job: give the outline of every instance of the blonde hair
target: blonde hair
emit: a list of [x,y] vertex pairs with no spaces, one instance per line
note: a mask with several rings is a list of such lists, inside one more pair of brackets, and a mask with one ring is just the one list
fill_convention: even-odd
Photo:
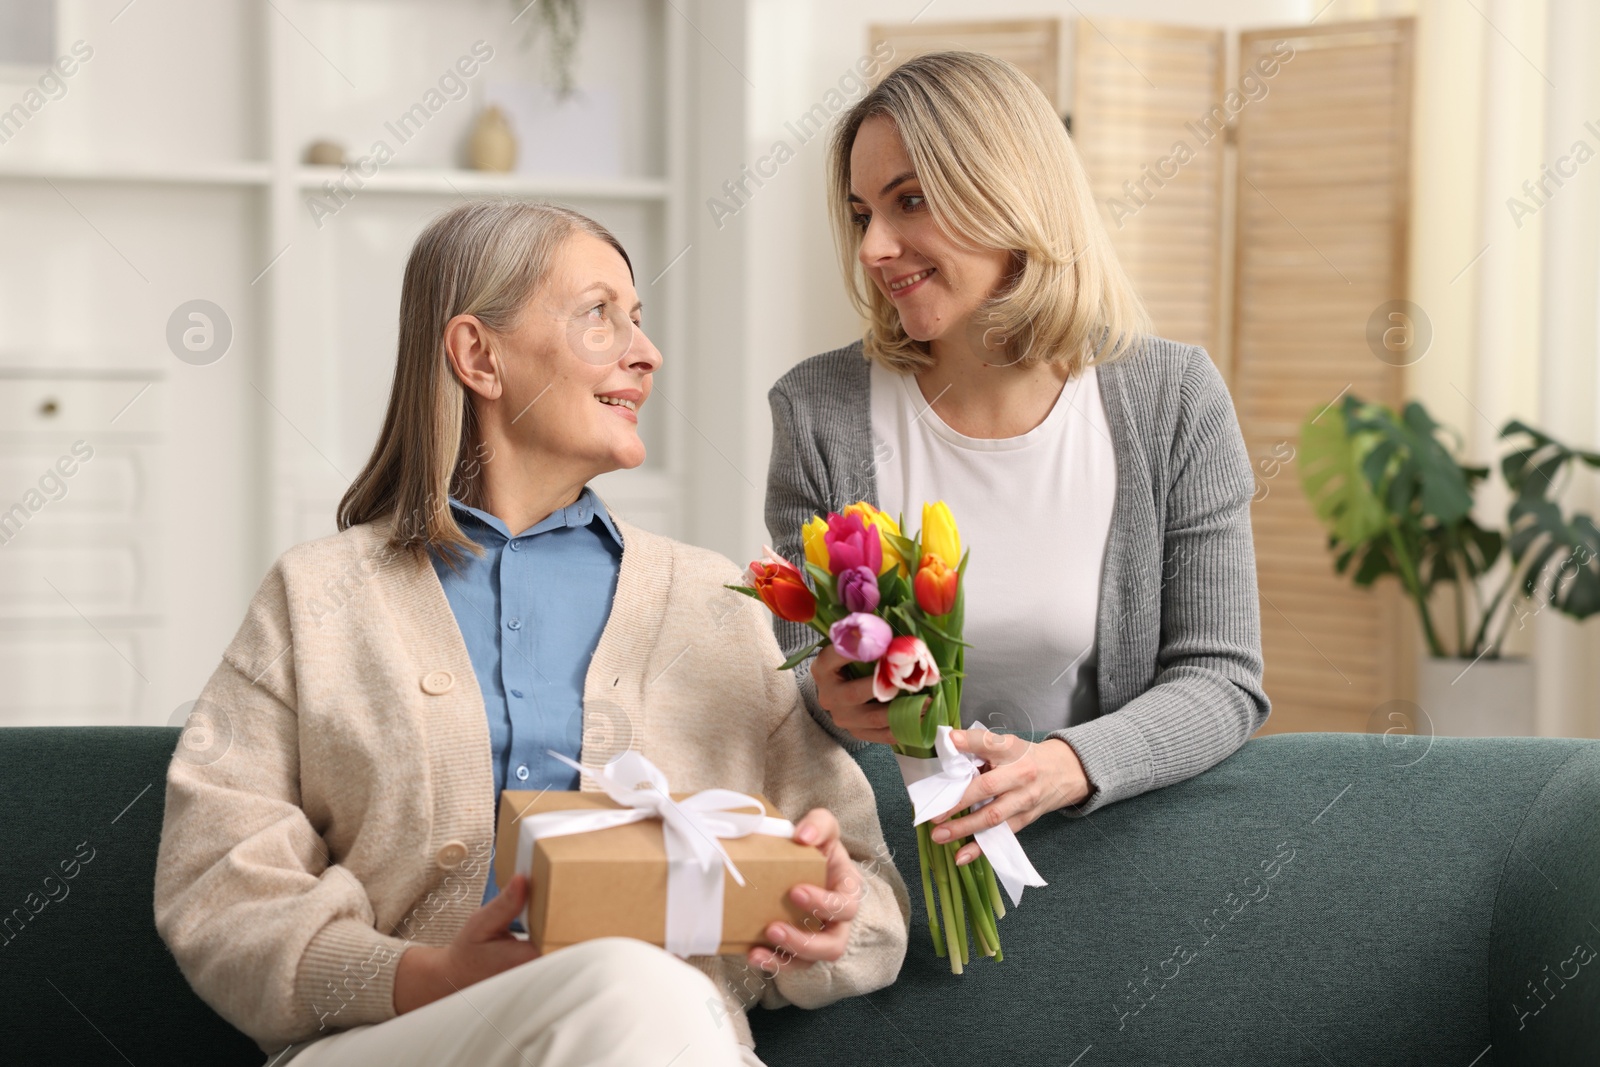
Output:
[[438,550],[453,567],[464,553],[481,551],[456,523],[447,501],[451,495],[474,507],[483,503],[471,396],[456,377],[445,351],[445,327],[456,315],[473,314],[493,333],[513,331],[527,302],[546,279],[564,242],[581,232],[610,244],[633,270],[623,246],[604,226],[577,212],[556,205],[508,200],[479,200],[462,204],[437,216],[417,238],[406,264],[401,295],[396,366],[386,416],[371,457],[340,500],[337,515],[338,529],[394,517],[389,543],[393,548]]
[[929,346],[906,335],[893,304],[866,278],[857,256],[862,239],[850,201],[850,155],[862,122],[881,115],[893,122],[919,179],[933,220],[961,246],[1011,250],[1014,268],[1006,284],[979,308],[972,321],[1026,342],[1026,354],[1018,362],[1066,362],[1074,375],[1086,362],[1103,363],[1124,355],[1152,330],[1148,316],[1118,260],[1097,211],[1088,179],[1063,124],[1040,89],[1013,64],[977,52],[951,51],[919,55],[892,71],[841,119],[830,147],[829,208],[850,298],[866,322],[865,354],[905,373],[934,364]]

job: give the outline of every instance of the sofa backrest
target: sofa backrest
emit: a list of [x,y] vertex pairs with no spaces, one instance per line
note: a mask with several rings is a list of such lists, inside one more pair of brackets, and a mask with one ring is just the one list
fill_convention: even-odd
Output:
[[258,1067],[266,1059],[254,1043],[217,1016],[194,994],[154,929],[153,880],[164,805],[166,769],[180,733],[179,728],[131,727],[123,728],[0,728],[0,939],[0,1058],[15,1064],[154,1064]]
[[[1289,735],[1258,739],[1203,776],[1078,819],[1050,815],[1020,837],[1050,887],[1034,890],[1000,923],[1005,961],[976,960],[959,979],[929,949],[908,806],[888,750],[875,746],[859,757],[875,787],[888,840],[913,892],[913,932],[906,966],[894,987],[817,1012],[788,1009],[751,1015],[767,1064],[1074,1064],[1390,1063],[1588,1065],[1600,1063],[1600,959],[1585,960],[1600,938],[1600,742],[1549,739],[1425,740],[1339,735]],[[260,1065],[262,1053],[196,998],[153,928],[152,889],[167,767],[179,730],[154,728],[0,729],[0,1046],[8,1063]]]
[[858,757],[874,784],[888,841],[912,892],[911,951],[895,986],[815,1013],[792,1009],[752,1014],[760,1054],[769,1067],[820,1063],[927,1064],[1289,1064],[1600,1065],[1600,958],[1537,1000],[1527,984],[1544,982],[1544,965],[1572,974],[1575,944],[1599,947],[1600,855],[1600,742],[1545,739],[1462,739],[1310,734],[1261,737],[1201,777],[1076,818],[1053,814],[1019,834],[1026,851],[1050,886],[1033,890],[998,924],[1005,960],[975,960],[959,978],[930,949],[908,802],[888,750],[874,745]]

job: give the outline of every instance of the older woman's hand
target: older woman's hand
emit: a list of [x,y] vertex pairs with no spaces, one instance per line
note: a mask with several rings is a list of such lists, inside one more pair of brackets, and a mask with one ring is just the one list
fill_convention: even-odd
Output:
[[820,651],[813,663],[811,672],[820,706],[829,712],[837,726],[862,741],[892,744],[894,739],[888,725],[888,705],[875,700],[872,690],[873,681],[870,675],[857,679],[848,678],[843,672],[848,663],[831,644]]
[[[959,819],[949,819],[949,812],[934,819],[933,841],[941,843],[1001,824],[1003,820],[1016,832],[1048,812],[1083,801],[1094,790],[1074,750],[1069,743],[1055,737],[1036,744],[1016,736],[989,731],[952,730],[951,740],[958,751],[974,753],[983,760],[987,768],[971,782],[952,812],[962,810],[986,798],[994,798],[991,803]],[[982,850],[974,840],[958,849],[955,862],[960,866],[975,860]]]
[[508,926],[523,910],[530,888],[527,875],[518,872],[496,897],[475,910],[449,945],[434,946],[415,944],[403,951],[396,968],[393,989],[393,1002],[397,1014],[404,1014],[539,956],[536,946],[512,933]]
[[865,888],[862,876],[840,840],[840,828],[835,816],[825,808],[812,809],[796,825],[794,841],[815,846],[826,856],[826,888],[804,884],[792,887],[789,898],[809,914],[800,928],[785,922],[773,922],[765,933],[776,948],[754,947],[747,955],[747,962],[770,976],[786,968],[807,967],[817,961],[834,961],[843,957],[848,940],[851,922],[856,916]]

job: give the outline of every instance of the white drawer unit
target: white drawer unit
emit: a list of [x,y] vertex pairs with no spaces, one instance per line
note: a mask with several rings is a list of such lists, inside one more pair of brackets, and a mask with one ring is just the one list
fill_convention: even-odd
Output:
[[148,696],[164,614],[160,535],[163,383],[157,376],[80,373],[67,378],[0,369],[0,671],[9,681],[0,690],[0,725],[101,725],[139,722]]

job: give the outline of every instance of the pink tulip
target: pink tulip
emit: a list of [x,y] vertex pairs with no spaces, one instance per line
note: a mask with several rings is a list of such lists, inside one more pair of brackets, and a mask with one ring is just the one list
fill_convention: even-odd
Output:
[[823,538],[828,552],[830,572],[837,575],[850,568],[865,566],[876,576],[882,569],[883,550],[881,539],[874,525],[865,523],[859,513],[846,514],[830,513],[827,519],[828,528]]
[[840,656],[847,660],[857,662],[873,662],[881,657],[892,642],[892,631],[888,623],[878,616],[858,611],[846,616],[830,626],[830,637]]
[[901,692],[916,692],[941,682],[938,667],[925,643],[918,637],[903,635],[892,638],[880,660],[873,677],[873,691],[875,699],[881,702],[891,701]]

